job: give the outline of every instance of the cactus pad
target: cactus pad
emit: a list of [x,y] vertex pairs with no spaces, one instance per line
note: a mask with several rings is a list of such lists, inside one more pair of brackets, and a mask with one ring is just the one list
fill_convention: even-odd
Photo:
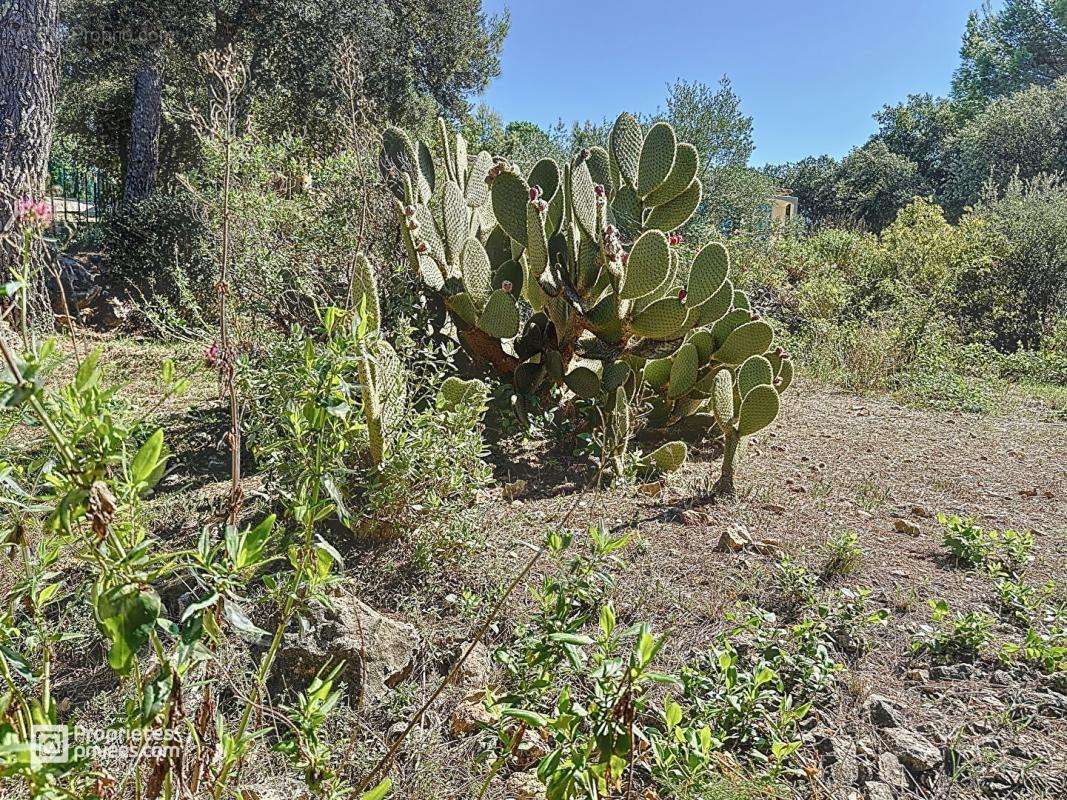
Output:
[[599,362],[584,361],[569,371],[565,376],[564,380],[567,386],[578,396],[584,399],[591,399],[597,397],[601,391],[602,383],[600,374],[602,367]]
[[477,306],[484,306],[492,290],[492,268],[487,253],[476,237],[470,237],[464,246],[461,257],[463,280],[465,286]]
[[518,333],[519,325],[519,313],[513,296],[501,290],[495,290],[490,296],[481,315],[478,319],[478,327],[493,338],[508,339],[513,337]]
[[470,168],[465,187],[465,193],[467,204],[470,208],[478,208],[485,205],[489,198],[489,186],[487,182],[488,174],[493,164],[492,156],[484,150],[479,152]]
[[602,377],[602,385],[603,391],[611,393],[624,386],[632,375],[632,371],[628,365],[618,361],[605,365]]
[[535,280],[539,279],[545,271],[549,261],[548,246],[545,230],[544,213],[538,210],[534,203],[527,203],[526,208],[527,243],[526,249],[527,263],[531,278]]
[[688,448],[685,442],[679,441],[666,443],[649,453],[646,460],[649,465],[654,466],[659,472],[670,473],[678,470],[685,464],[688,454]]
[[611,152],[623,180],[635,189],[637,185],[643,142],[641,126],[634,116],[628,113],[623,113],[617,119],[611,132],[609,141]]
[[720,427],[724,432],[730,430],[735,411],[734,406],[734,394],[733,379],[728,369],[721,369],[715,373],[712,395],[712,409]]
[[476,325],[478,320],[478,308],[475,303],[473,297],[467,292],[460,292],[448,298],[447,305],[452,311],[457,316],[465,323],[470,326]]
[[647,195],[646,202],[649,206],[661,205],[675,198],[691,184],[697,174],[699,163],[699,156],[695,147],[688,143],[679,143],[677,147],[673,166],[669,174],[663,183]]
[[450,180],[445,183],[442,206],[442,217],[445,237],[444,241],[446,249],[446,261],[453,264],[458,260],[465,244],[469,229],[468,209],[461,189],[455,181]]
[[620,290],[620,296],[625,299],[634,299],[646,296],[664,284],[670,269],[670,253],[667,238],[660,230],[648,230],[639,237],[632,247],[624,272],[624,280]]
[[500,225],[512,240],[525,247],[527,234],[526,208],[529,201],[529,187],[521,177],[510,171],[503,171],[494,179],[491,190],[493,211]]
[[761,430],[773,422],[779,412],[780,402],[779,396],[773,387],[766,385],[759,385],[746,394],[742,401],[739,415],[738,432],[739,436],[749,436]]
[[352,284],[351,304],[353,309],[365,315],[368,332],[380,332],[381,314],[377,284],[372,265],[362,252],[357,254],[355,262]]
[[662,340],[676,338],[682,333],[688,317],[688,309],[677,298],[669,297],[653,302],[632,319],[632,329],[635,334],[649,339]]
[[438,407],[449,410],[453,410],[463,405],[484,406],[487,401],[488,389],[485,383],[476,379],[464,380],[454,376],[450,376],[444,380],[438,391],[437,398]]
[[746,359],[737,372],[738,393],[743,398],[755,387],[761,385],[772,385],[774,377],[770,361],[761,355],[754,355]]
[[654,228],[667,232],[671,232],[684,225],[692,217],[698,206],[701,198],[702,188],[699,180],[694,179],[683,192],[670,201],[653,209],[645,223],[646,228]]
[[699,365],[699,354],[695,344],[687,343],[681,346],[673,357],[669,377],[667,397],[674,399],[686,394],[692,389],[697,380]]
[[728,276],[729,270],[729,257],[725,246],[717,241],[704,246],[695,257],[690,272],[687,285],[688,303],[693,306],[697,306],[711,299],[722,287]]
[[765,352],[773,339],[773,331],[769,325],[761,321],[752,321],[740,325],[731,332],[724,343],[713,355],[713,359],[729,364],[740,364],[751,356]]
[[667,122],[659,122],[651,127],[644,139],[640,153],[638,177],[638,196],[644,197],[664,183],[671,171],[675,160],[676,136],[673,128]]

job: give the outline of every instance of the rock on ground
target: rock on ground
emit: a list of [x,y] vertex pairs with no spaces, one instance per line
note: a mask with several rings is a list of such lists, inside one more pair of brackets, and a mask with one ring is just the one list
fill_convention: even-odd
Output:
[[892,751],[904,766],[916,773],[929,771],[941,765],[943,760],[941,751],[922,735],[905,728],[886,728],[882,732]]
[[412,626],[389,619],[349,593],[334,598],[333,609],[319,611],[311,621],[311,628],[306,632],[286,634],[276,660],[271,679],[272,688],[303,687],[325,666],[343,661],[342,678],[349,688],[349,700],[362,705],[379,703],[389,691],[409,676],[420,647],[420,638]]

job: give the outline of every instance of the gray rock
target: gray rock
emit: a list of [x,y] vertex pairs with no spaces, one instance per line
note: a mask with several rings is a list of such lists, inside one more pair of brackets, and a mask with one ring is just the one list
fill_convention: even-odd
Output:
[[971,664],[962,662],[954,664],[938,666],[931,669],[930,674],[931,678],[938,680],[961,680],[973,676],[975,672],[975,667]]
[[454,710],[450,720],[450,729],[453,735],[457,737],[468,735],[491,725],[494,721],[492,716],[486,708],[479,693],[466,698]]
[[884,752],[878,758],[878,770],[877,772],[879,781],[890,786],[902,789],[907,787],[907,777],[903,766],[899,758],[894,754],[890,752]]
[[859,766],[856,746],[853,740],[843,736],[836,736],[825,739],[821,748],[825,754],[823,760],[825,773],[829,783],[834,786],[841,787],[855,786],[859,779]]
[[1035,696],[1040,712],[1047,715],[1057,717],[1062,717],[1067,716],[1067,696],[1051,690]]
[[884,783],[876,781],[868,781],[864,786],[865,793],[868,800],[893,800],[894,796],[892,788]]
[[350,701],[363,705],[375,705],[410,674],[416,654],[421,646],[419,637],[413,626],[387,618],[352,595],[344,594],[333,599],[334,609],[320,609],[310,621],[310,626],[306,631],[287,633],[284,637],[270,678],[273,691],[290,688],[302,688],[326,665],[344,662],[341,676],[346,684]]
[[880,694],[871,694],[866,702],[865,707],[873,724],[882,728],[901,727],[904,723],[903,715],[892,700]]
[[882,733],[891,748],[892,753],[896,755],[902,764],[914,772],[919,773],[930,771],[940,765],[943,759],[941,751],[927,739],[914,731],[899,727],[883,729]]

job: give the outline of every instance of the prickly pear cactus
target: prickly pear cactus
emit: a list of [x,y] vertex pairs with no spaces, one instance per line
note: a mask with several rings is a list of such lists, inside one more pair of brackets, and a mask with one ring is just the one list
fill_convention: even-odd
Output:
[[[601,404],[612,460],[621,468],[631,435],[643,429],[722,436],[726,453],[720,489],[731,491],[738,443],[772,423],[793,372],[788,356],[773,344],[773,329],[750,309],[748,298],[731,284],[729,252],[715,241],[692,253],[678,232],[696,212],[702,196],[698,152],[663,122],[644,130],[635,116],[622,114],[611,131],[608,148],[587,148],[562,165],[544,158],[526,172],[483,151],[471,156],[463,138],[439,122],[439,164],[432,159],[430,147],[394,127],[384,132],[381,164],[394,194],[409,262],[431,291],[441,294],[460,342],[474,358],[514,387],[516,412],[523,417],[528,399],[553,387]],[[650,452],[641,463],[665,472],[682,466],[688,449],[678,440]]]
[[368,445],[371,462],[376,466],[380,466],[387,454],[391,431],[395,430],[405,412],[407,388],[406,376],[399,358],[390,344],[379,336],[381,319],[380,304],[377,283],[372,266],[364,254],[359,253],[356,258],[350,301],[352,308],[360,317],[366,333],[359,340],[357,353],[360,387],[367,427]]

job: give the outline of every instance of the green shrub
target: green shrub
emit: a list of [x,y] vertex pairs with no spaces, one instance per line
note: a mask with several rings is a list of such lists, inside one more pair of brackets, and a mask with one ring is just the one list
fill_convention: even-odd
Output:
[[111,281],[116,287],[146,298],[161,316],[185,325],[202,325],[216,316],[214,284],[216,273],[213,232],[208,217],[189,196],[184,194],[157,194],[137,203],[123,205],[103,222],[101,235],[103,252],[107,262]]
[[1039,177],[1029,181],[1011,180],[1001,193],[990,188],[983,199],[968,216],[983,223],[1006,243],[1006,249],[994,268],[966,275],[971,287],[964,296],[971,306],[969,314],[974,321],[988,326],[989,341],[1004,352],[1019,348],[1038,349],[1046,335],[1053,335],[1067,313],[1067,185],[1059,177]]

